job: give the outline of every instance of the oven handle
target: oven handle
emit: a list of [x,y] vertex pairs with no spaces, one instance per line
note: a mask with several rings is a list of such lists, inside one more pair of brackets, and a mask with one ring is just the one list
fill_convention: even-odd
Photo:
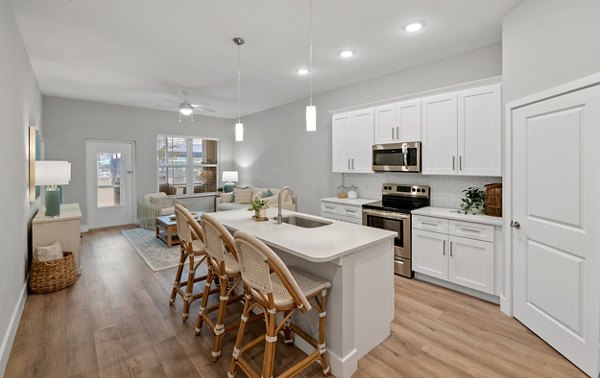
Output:
[[410,214],[392,212],[388,211],[384,211],[367,209],[362,209],[363,213],[368,215],[377,216],[379,217],[391,219],[408,220],[410,219]]

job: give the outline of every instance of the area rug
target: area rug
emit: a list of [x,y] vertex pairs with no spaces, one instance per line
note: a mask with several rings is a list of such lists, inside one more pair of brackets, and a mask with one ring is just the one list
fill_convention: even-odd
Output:
[[155,232],[150,230],[139,228],[135,229],[130,229],[122,230],[123,234],[146,263],[152,271],[156,272],[170,268],[178,265],[180,256],[180,250],[178,244],[169,248],[166,244],[155,236]]

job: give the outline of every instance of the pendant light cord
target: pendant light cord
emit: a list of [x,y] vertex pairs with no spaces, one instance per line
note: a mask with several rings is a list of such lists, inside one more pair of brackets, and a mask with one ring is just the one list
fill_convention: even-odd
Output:
[[312,67],[313,46],[312,31],[312,0],[310,0],[309,3],[309,86],[310,102],[310,106],[312,106],[312,74],[313,76]]
[[240,48],[240,44],[237,44],[238,64],[238,73],[237,77],[238,85],[238,123],[241,123],[241,109],[240,111],[241,105],[241,99],[240,101],[241,93],[241,67]]

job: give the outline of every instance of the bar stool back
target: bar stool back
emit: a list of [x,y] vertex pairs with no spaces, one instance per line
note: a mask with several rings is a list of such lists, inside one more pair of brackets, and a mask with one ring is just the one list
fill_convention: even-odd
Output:
[[[288,268],[272,249],[256,238],[239,230],[234,236],[239,259],[241,275],[246,285],[246,300],[228,374],[229,378],[235,376],[238,366],[248,377],[273,377],[277,336],[281,330],[284,334],[284,342],[293,343],[292,332],[303,338],[316,349],[315,351],[283,372],[280,376],[293,376],[314,362],[319,361],[325,375],[330,374],[326,351],[326,336],[325,332],[327,303],[326,299],[327,289],[331,286],[329,282],[311,273],[295,267]],[[317,340],[291,322],[291,318],[296,309],[305,314],[313,308],[319,312],[319,335]],[[246,323],[251,312],[255,308],[261,309],[265,318],[266,332],[245,345],[243,341]],[[262,374],[255,372],[242,354],[248,350],[264,342],[265,346]],[[279,312],[283,313],[283,319],[277,324],[277,316]],[[310,300],[314,301],[312,306]]]
[[[197,221],[187,209],[180,204],[175,204],[175,211],[177,230],[180,242],[180,259],[170,298],[169,304],[173,305],[178,294],[183,300],[182,321],[188,320],[190,304],[195,300],[202,297],[203,293],[193,294],[194,284],[206,280],[206,275],[196,277],[196,272],[199,266],[205,261],[206,257],[204,239],[204,235]],[[189,260],[189,267],[187,280],[182,282],[181,278],[186,260]]]

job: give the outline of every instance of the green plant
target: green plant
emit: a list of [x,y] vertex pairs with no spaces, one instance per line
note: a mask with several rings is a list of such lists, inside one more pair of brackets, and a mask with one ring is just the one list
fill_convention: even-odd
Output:
[[224,192],[224,188],[222,187],[218,187],[217,190],[218,193],[222,193]]
[[261,209],[265,209],[269,207],[268,202],[270,201],[258,198],[254,198],[254,199],[250,201],[248,211],[257,211]]
[[465,194],[460,206],[463,213],[466,214],[472,213],[473,214],[480,214],[484,212],[484,208],[485,192],[481,189],[477,187],[470,187],[462,192],[466,193]]

